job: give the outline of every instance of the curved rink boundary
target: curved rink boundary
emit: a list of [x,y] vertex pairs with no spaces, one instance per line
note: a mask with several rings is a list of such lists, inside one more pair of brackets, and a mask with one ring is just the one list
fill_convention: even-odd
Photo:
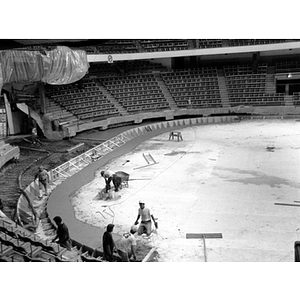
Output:
[[[76,219],[74,209],[70,201],[70,196],[74,195],[80,188],[94,179],[95,172],[110,161],[118,157],[131,151],[143,142],[162,133],[169,132],[173,130],[192,126],[192,124],[184,125],[158,129],[153,131],[149,131],[132,139],[125,144],[114,150],[98,160],[92,163],[80,171],[64,181],[53,190],[49,197],[47,205],[47,210],[50,218],[52,219],[57,215],[61,216],[63,220],[69,229],[71,238],[81,243],[93,248],[99,248],[102,244],[102,236],[104,232],[104,228],[97,227],[83,222]],[[135,126],[129,126],[118,128],[108,130],[104,132],[100,132],[92,133],[91,135],[95,140],[99,139],[100,140],[106,139],[107,140],[121,133],[133,128],[140,127],[140,124]],[[133,212],[133,219],[136,217],[135,212]]]

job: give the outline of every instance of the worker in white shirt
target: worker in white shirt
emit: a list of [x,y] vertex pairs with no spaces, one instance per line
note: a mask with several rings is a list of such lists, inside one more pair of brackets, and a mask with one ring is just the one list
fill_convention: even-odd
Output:
[[130,232],[128,232],[124,233],[121,239],[122,240],[117,241],[116,244],[117,251],[119,255],[122,259],[122,262],[128,262],[132,255],[133,256],[133,260],[136,261],[136,248],[137,244],[136,239],[134,235],[137,231],[137,226],[133,225],[130,230]]
[[145,201],[141,200],[140,199],[139,204],[138,215],[136,220],[134,224],[137,225],[139,222],[140,217],[141,217],[141,221],[140,225],[138,229],[138,235],[145,233],[146,233],[148,237],[151,233],[152,229],[151,223],[152,225],[151,218],[153,221],[156,229],[158,228],[158,224],[154,217],[151,213],[149,208],[145,207]]
[[120,190],[119,189],[121,185],[121,178],[111,171],[109,170],[105,170],[107,171],[101,171],[101,176],[104,178],[106,186],[106,194],[111,188],[110,183],[113,182],[115,189],[116,192]]

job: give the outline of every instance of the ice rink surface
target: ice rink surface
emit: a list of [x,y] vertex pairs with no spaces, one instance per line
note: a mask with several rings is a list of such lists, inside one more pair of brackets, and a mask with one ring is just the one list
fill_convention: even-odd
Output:
[[[70,200],[77,219],[91,225],[103,228],[112,221],[115,225],[114,234],[120,235],[129,229],[137,217],[138,201],[142,198],[158,220],[159,228],[149,239],[140,238],[141,242],[157,247],[160,262],[292,262],[294,258],[294,242],[299,239],[300,225],[299,221],[300,201],[299,191],[300,183],[299,161],[300,157],[300,123],[295,120],[277,119],[275,120],[249,120],[238,123],[201,125],[180,129],[184,141],[169,140],[169,132],[158,135],[140,144],[133,150],[111,161],[96,171],[94,179],[76,191]],[[106,201],[98,200],[97,194],[104,186],[104,181],[99,172],[105,169],[128,172],[130,176],[129,186],[117,193],[122,198]],[[198,233],[202,234],[221,233],[223,238],[186,239],[186,233]],[[148,165],[143,155],[151,154],[156,163]]]

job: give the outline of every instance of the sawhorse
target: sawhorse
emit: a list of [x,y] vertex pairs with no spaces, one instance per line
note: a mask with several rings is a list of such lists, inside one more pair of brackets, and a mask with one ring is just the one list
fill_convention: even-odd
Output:
[[205,239],[206,238],[222,238],[222,234],[220,233],[187,233],[186,236],[187,239],[203,239],[204,249],[204,254],[205,262],[207,262],[206,244]]
[[177,137],[177,141],[181,140],[179,139],[183,140],[181,132],[176,132],[172,131],[174,132],[170,132],[169,136],[169,140],[172,139],[173,141],[174,137]]

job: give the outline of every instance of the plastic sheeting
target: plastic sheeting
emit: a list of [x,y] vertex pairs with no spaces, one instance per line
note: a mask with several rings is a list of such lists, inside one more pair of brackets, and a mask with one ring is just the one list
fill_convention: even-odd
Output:
[[79,80],[85,76],[88,71],[89,65],[87,58],[86,52],[82,50],[73,50],[64,46],[58,46],[56,49],[42,53],[39,51],[32,51],[10,50],[0,51],[0,88],[7,83],[24,83],[41,81],[49,84],[56,85],[70,84]]

